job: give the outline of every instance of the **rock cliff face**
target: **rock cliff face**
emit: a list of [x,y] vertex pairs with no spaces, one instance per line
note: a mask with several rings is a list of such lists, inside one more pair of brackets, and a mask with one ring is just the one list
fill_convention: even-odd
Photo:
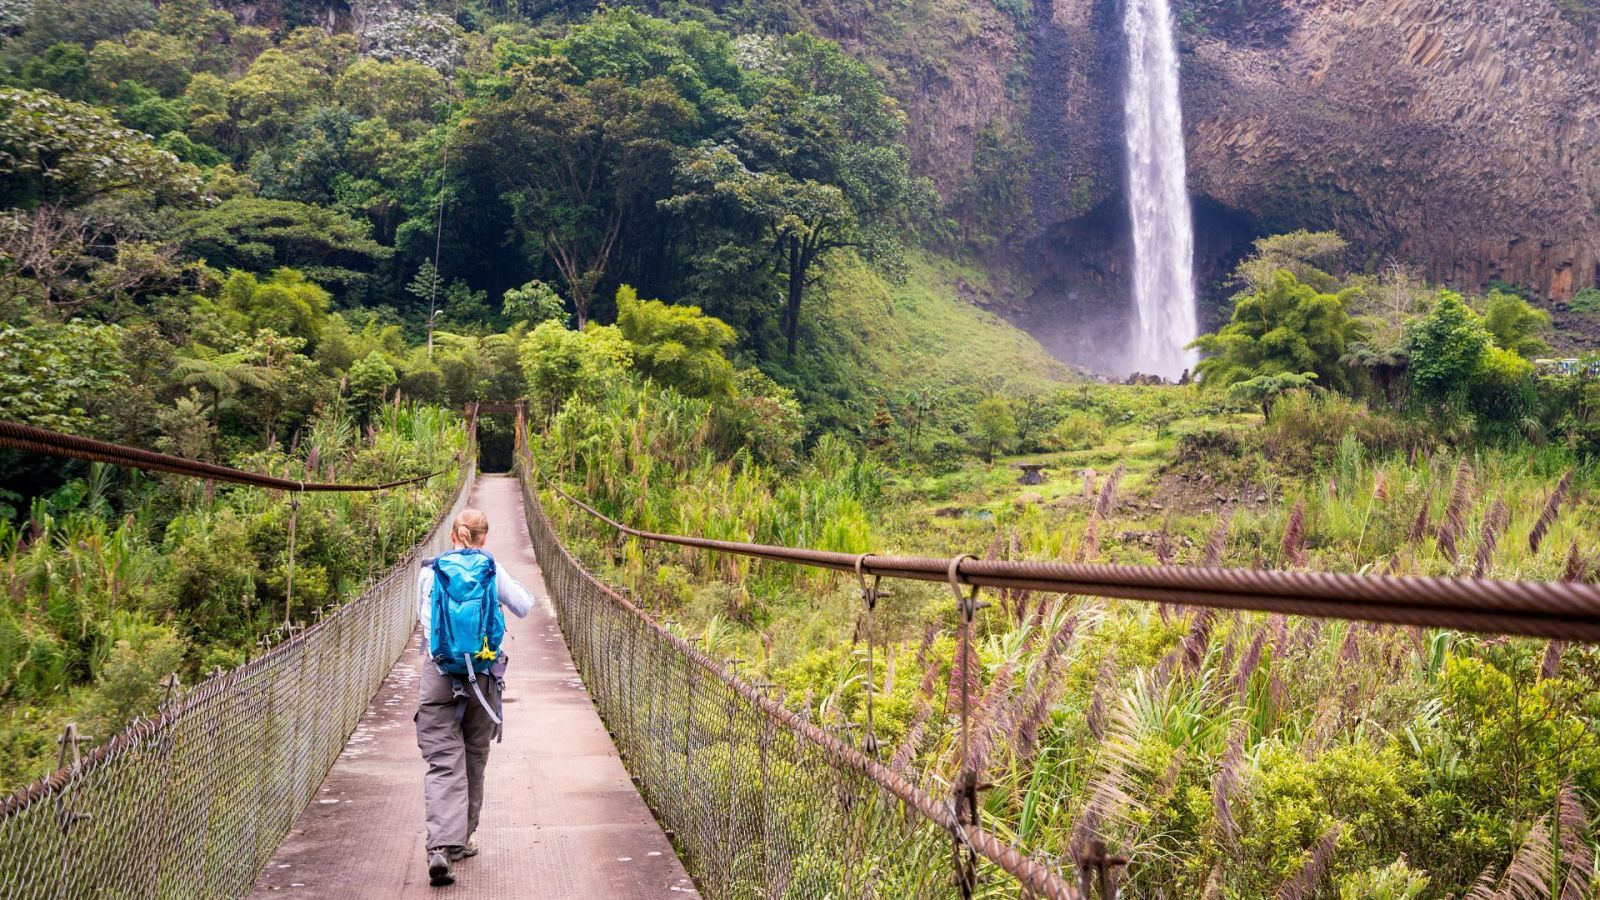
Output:
[[1562,301],[1600,277],[1600,35],[1594,25],[1572,20],[1551,0],[1286,0],[1238,5],[1228,0],[1204,0],[1193,5],[1196,25],[1185,86],[1191,183],[1195,192],[1254,216],[1270,229],[1299,226],[1336,228],[1367,251],[1417,262],[1433,280],[1476,290],[1497,279],[1528,286],[1549,300]]
[[[1215,321],[1226,273],[1256,235],[1297,228],[1336,229],[1354,242],[1353,267],[1400,261],[1419,266],[1430,279],[1472,291],[1498,280],[1521,284],[1557,305],[1600,279],[1600,14],[1583,12],[1589,0],[1177,0],[1183,33],[1183,84],[1190,184],[1196,203],[1198,275]],[[983,23],[937,49],[961,60],[941,70],[918,66],[915,51],[883,66],[907,108],[915,156],[948,196],[968,177],[979,134],[997,120],[1019,124],[1030,141],[1031,223],[1003,241],[997,257],[1028,276],[1010,302],[1012,314],[1070,357],[1075,345],[1099,348],[1120,334],[1127,307],[1127,245],[1122,170],[1120,0],[1036,0],[1025,25],[996,14],[994,0],[945,1],[916,27],[943,29],[959,15]],[[821,25],[871,58],[876,50],[872,26],[845,35]]]

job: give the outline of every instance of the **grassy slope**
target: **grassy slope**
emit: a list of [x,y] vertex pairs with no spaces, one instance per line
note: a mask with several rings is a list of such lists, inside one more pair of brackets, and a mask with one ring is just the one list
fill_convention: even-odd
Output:
[[833,262],[818,293],[815,328],[855,358],[864,382],[877,392],[893,391],[897,395],[924,387],[940,395],[951,392],[980,393],[998,389],[1009,395],[1046,390],[1081,378],[1071,368],[1053,357],[1031,336],[977,305],[989,297],[990,287],[986,274],[945,258],[915,252],[908,260],[910,273],[903,283],[894,284],[854,258],[841,258]]

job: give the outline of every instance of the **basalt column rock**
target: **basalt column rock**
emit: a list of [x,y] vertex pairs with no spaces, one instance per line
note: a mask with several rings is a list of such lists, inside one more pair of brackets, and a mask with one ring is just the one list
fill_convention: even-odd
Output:
[[1600,17],[1564,11],[1552,0],[1291,0],[1246,4],[1223,0],[1192,0],[1185,96],[1192,189],[1236,209],[1247,210],[1270,229],[1337,228],[1374,260],[1391,257],[1420,264],[1431,279],[1474,291],[1497,279],[1524,285],[1557,302],[1596,282],[1600,260]]

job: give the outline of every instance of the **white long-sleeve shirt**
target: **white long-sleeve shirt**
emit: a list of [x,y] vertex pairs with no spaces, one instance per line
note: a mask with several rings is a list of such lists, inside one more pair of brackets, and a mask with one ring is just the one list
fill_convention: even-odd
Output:
[[[532,597],[526,588],[503,572],[497,570],[495,578],[499,603],[519,619],[525,617],[532,608]],[[436,581],[430,559],[419,572],[418,583],[417,615],[422,628],[422,649],[425,656],[430,643],[432,616],[432,594]]]

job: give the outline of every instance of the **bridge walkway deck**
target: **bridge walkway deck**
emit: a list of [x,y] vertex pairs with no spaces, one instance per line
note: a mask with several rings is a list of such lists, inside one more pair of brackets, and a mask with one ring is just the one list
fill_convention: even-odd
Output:
[[411,724],[421,656],[406,651],[381,687],[314,800],[302,814],[256,884],[251,897],[492,898],[677,898],[698,896],[670,842],[637,793],[572,664],[529,541],[518,483],[513,476],[480,476],[470,503],[486,512],[491,524],[487,547],[500,565],[535,594],[535,607],[526,619],[509,618],[505,740],[491,749],[483,810],[477,839],[481,854],[456,864],[456,885],[432,889],[426,875],[421,781],[424,768]]

